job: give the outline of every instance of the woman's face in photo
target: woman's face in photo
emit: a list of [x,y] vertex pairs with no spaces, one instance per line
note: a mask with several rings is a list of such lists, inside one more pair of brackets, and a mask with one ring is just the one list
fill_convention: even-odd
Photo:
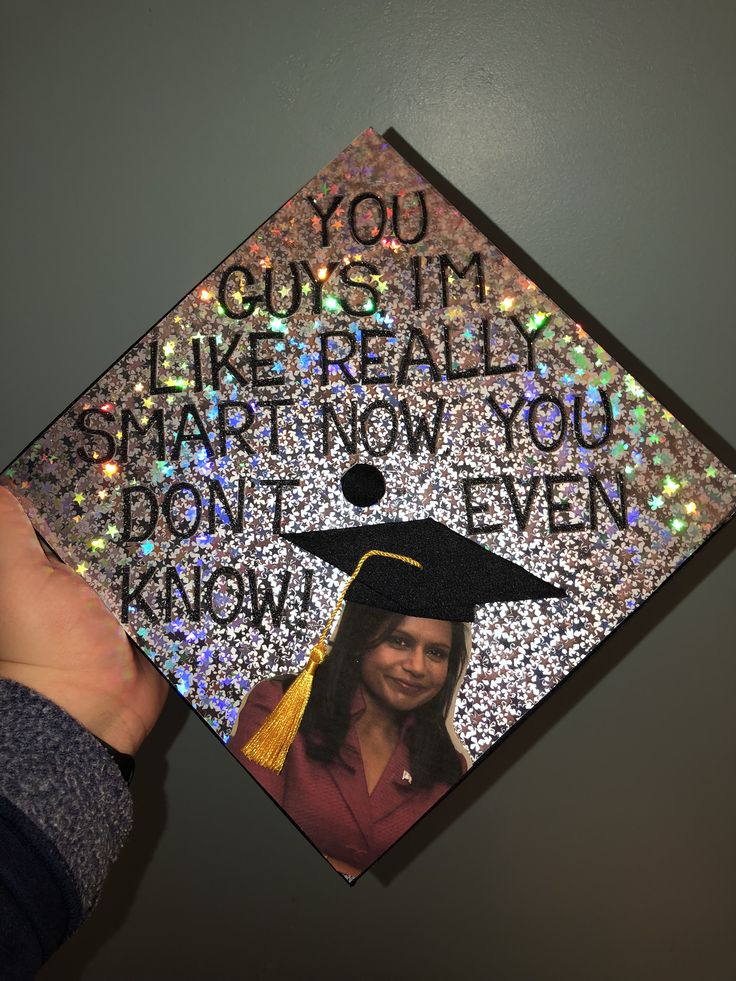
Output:
[[449,656],[452,642],[452,627],[451,622],[425,618],[404,617],[385,640],[365,652],[361,664],[361,681],[366,692],[384,706],[394,711],[405,712],[416,709],[430,701],[441,691],[447,677]]

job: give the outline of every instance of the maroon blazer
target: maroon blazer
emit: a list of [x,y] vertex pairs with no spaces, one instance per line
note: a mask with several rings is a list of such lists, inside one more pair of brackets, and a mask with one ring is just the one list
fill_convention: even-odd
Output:
[[[412,788],[409,752],[403,737],[410,720],[406,720],[396,747],[373,792],[368,794],[355,722],[366,708],[359,688],[351,704],[351,722],[339,755],[330,763],[319,762],[307,756],[304,739],[299,733],[290,749],[282,772],[277,774],[247,759],[241,752],[243,746],[263,722],[283,694],[282,683],[268,679],[255,686],[248,696],[227,746],[232,753],[304,832],[322,853],[360,869],[367,868],[438,800],[448,791],[450,784],[438,783],[428,789]],[[465,760],[459,753],[463,772],[467,767]]]

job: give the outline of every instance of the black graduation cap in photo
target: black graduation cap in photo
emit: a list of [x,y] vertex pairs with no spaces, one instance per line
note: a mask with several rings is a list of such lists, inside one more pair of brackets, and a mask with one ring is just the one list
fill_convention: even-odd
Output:
[[287,540],[349,574],[353,572],[363,556],[371,550],[396,553],[415,560],[422,568],[378,555],[364,564],[358,577],[351,584],[344,599],[405,615],[453,621],[472,622],[477,606],[492,602],[513,602],[566,596],[565,591],[533,575],[514,562],[507,560],[432,518],[336,529],[281,534]]

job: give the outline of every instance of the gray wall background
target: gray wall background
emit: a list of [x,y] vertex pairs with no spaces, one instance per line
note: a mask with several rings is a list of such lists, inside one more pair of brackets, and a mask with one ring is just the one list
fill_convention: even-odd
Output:
[[[733,468],[734,429],[734,5],[727,0],[406,2],[71,2],[4,5],[2,48],[3,212],[0,465],[4,466],[105,368],[252,230],[368,124],[446,183],[442,188]],[[709,543],[451,796],[351,890],[346,887],[174,695],[137,763],[135,833],[111,876],[96,914],[42,972],[42,979],[474,978],[582,981],[727,981],[734,978],[736,754],[733,616],[734,526]]]

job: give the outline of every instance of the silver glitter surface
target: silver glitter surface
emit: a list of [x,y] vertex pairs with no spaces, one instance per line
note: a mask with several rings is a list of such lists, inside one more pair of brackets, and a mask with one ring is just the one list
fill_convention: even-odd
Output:
[[[345,575],[282,540],[274,531],[277,491],[269,481],[299,481],[281,490],[282,529],[300,532],[430,516],[567,591],[567,598],[483,606],[476,612],[470,665],[456,703],[454,726],[473,761],[487,751],[659,586],[734,511],[735,477],[681,424],[372,130],[365,132],[217,267],[43,433],[3,475],[54,549],[89,582],[119,618],[124,573],[133,587],[151,573],[141,601],[127,610],[127,632],[214,731],[226,741],[245,695],[257,681],[299,668],[337,599]],[[341,494],[340,476],[358,460],[378,466],[386,479],[387,494],[373,507],[355,508]],[[183,591],[192,598],[197,575],[210,604],[193,617],[174,587],[171,618],[165,617],[165,568],[174,566]],[[146,487],[130,495],[132,529],[142,531],[155,499],[159,519],[143,540],[125,542],[124,487]],[[196,517],[196,494],[185,489],[171,498],[170,523],[162,512],[166,491],[179,481],[194,485],[202,499],[200,527],[180,538]],[[322,246],[321,221],[308,197],[324,212],[338,194],[343,198],[327,222],[330,244]],[[428,216],[426,236],[414,244],[402,244],[422,227],[418,192],[424,192]],[[369,198],[354,208],[357,239],[350,228],[351,200],[365,192],[381,197],[386,214]],[[146,435],[129,423],[127,462],[123,457],[123,412],[128,409]],[[168,392],[151,391],[151,345],[158,342],[157,381]],[[165,459],[157,459],[157,409],[162,412]],[[229,524],[223,498],[236,516],[241,492],[242,531]],[[271,279],[273,314],[261,298],[248,305]],[[446,297],[441,292],[442,254],[449,256],[459,273],[446,266]],[[229,359],[213,380],[211,350],[221,361],[233,344]],[[110,437],[82,432],[78,418],[89,408],[87,426]],[[463,272],[474,253],[484,272],[479,286],[474,266]],[[193,340],[199,348],[201,383],[193,366]],[[188,404],[195,406],[207,437],[202,438]],[[416,305],[415,275],[422,283],[421,305]],[[606,435],[605,401],[610,405],[610,432]],[[335,364],[322,364],[322,344]]]

